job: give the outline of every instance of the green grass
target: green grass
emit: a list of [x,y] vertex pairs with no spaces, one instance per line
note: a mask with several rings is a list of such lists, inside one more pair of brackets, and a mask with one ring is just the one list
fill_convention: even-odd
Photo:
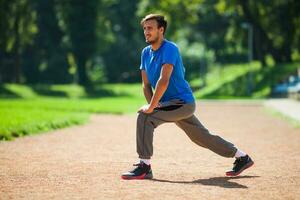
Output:
[[78,112],[101,113],[110,113],[117,114],[135,112],[144,102],[144,100],[135,98],[127,97],[107,97],[96,99],[79,99],[57,98],[52,98],[47,98],[23,99],[0,99],[0,109],[5,108],[13,108],[15,109],[20,108],[29,109],[27,110],[34,109],[39,109],[54,110],[70,112]]
[[134,113],[145,101],[142,95],[141,84],[106,84],[92,90],[85,90],[81,87],[77,85],[39,85],[31,86],[7,84],[0,87],[0,112],[0,139],[5,140],[10,140],[15,137],[31,134],[43,132],[76,124],[81,124],[87,121],[90,113],[111,113],[115,114],[128,113]]
[[[217,66],[212,69],[207,75],[206,80],[206,86],[198,90],[194,93],[197,98],[235,98],[245,98],[245,87],[247,79],[247,75],[249,71],[253,72],[258,71],[261,67],[259,63],[251,63],[251,67],[247,64],[238,64],[223,66]],[[201,84],[201,80],[193,80],[191,83],[192,87],[196,87],[196,86]],[[239,78],[240,80],[240,84],[234,84]],[[231,85],[232,83],[235,85]]]
[[[196,98],[205,98],[214,99],[225,98],[229,99],[244,98],[248,98],[257,99],[269,97],[273,86],[282,80],[286,80],[289,75],[296,73],[300,65],[299,63],[279,64],[280,65],[262,67],[259,63],[254,62],[250,64],[239,64],[227,65],[220,67],[221,66],[216,66],[207,74],[206,79],[206,86],[202,88],[198,87],[203,84],[203,80],[197,79],[191,81],[191,86],[195,89],[195,93]],[[252,95],[248,95],[247,89],[248,77],[250,71],[251,73],[253,82]]]
[[51,110],[36,108],[20,107],[0,107],[1,112],[0,119],[1,123],[0,128],[0,139],[5,140],[10,140],[14,137],[18,137],[22,136],[36,133],[49,131],[54,129],[66,127],[72,125],[85,123],[88,119],[88,113],[71,112]]
[[261,70],[256,72],[254,75],[255,86],[255,90],[253,96],[256,97],[267,97],[271,95],[272,86],[273,87],[277,84],[282,81],[287,81],[288,77],[292,74],[296,76],[298,68],[300,68],[300,63],[288,63],[286,64],[279,64],[274,66],[266,67],[262,68]]
[[32,99],[42,97],[62,97],[74,99],[83,98],[94,98],[113,97],[117,96],[118,97],[124,96],[129,97],[142,98],[142,91],[141,84],[104,84],[100,86],[96,86],[90,89],[86,89],[81,86],[73,84],[63,85],[25,85],[9,84],[0,85],[0,98],[13,98]]

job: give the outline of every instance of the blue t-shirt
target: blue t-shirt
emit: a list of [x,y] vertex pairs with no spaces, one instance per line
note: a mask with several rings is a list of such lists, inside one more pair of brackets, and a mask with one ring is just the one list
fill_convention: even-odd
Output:
[[173,70],[170,78],[168,87],[161,99],[160,102],[164,102],[169,101],[173,99],[178,99],[182,100],[186,103],[191,103],[195,101],[193,96],[192,91],[188,83],[184,78],[185,70],[179,50],[175,43],[169,41],[165,39],[159,48],[155,51],[151,49],[151,44],[143,49],[141,57],[141,62],[140,69],[145,70],[148,79],[153,89],[155,88],[158,80],[160,76],[161,70],[163,64],[173,64]]

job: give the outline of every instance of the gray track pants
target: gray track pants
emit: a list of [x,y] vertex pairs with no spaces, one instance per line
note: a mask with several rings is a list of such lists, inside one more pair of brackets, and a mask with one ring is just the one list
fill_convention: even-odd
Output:
[[174,105],[165,106],[166,110],[156,109],[151,114],[147,114],[140,112],[138,113],[137,122],[136,138],[137,142],[137,151],[139,158],[144,159],[150,159],[153,154],[153,133],[155,128],[164,123],[173,122],[184,131],[191,140],[198,145],[205,148],[209,149],[214,152],[222,156],[227,157],[234,157],[236,151],[237,151],[236,147],[231,143],[216,135],[212,135],[201,123],[194,114],[195,108],[195,103],[178,105],[176,102]]

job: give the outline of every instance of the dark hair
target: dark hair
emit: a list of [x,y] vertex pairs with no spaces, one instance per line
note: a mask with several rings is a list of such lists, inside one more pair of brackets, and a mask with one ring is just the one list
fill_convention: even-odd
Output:
[[142,26],[145,24],[143,23],[149,20],[153,20],[153,19],[157,21],[158,27],[158,28],[163,27],[164,29],[163,35],[165,33],[167,26],[167,22],[164,16],[159,14],[150,14],[146,16],[141,20],[140,25],[141,23],[141,27]]

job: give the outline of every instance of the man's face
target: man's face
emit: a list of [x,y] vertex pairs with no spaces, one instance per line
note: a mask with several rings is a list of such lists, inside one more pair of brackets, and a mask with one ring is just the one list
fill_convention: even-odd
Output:
[[153,19],[154,20],[149,20],[145,21],[143,25],[144,35],[147,43],[152,44],[158,41],[161,36],[162,38],[163,34],[163,27],[158,28],[158,26],[157,21]]

